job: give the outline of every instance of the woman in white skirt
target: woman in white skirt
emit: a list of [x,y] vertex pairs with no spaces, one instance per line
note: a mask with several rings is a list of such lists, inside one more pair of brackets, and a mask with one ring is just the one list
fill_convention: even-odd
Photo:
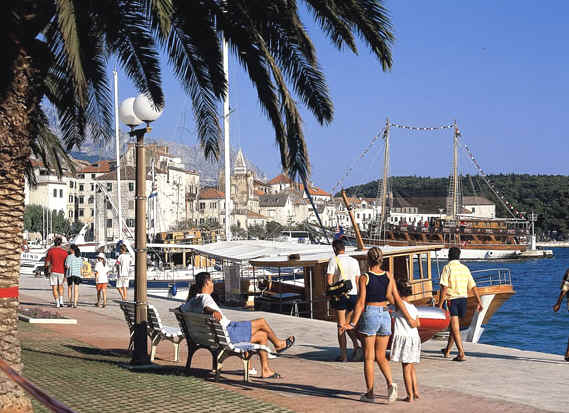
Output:
[[[416,373],[414,365],[420,362],[421,342],[417,327],[412,328],[407,321],[404,315],[399,310],[394,313],[394,331],[392,339],[391,352],[391,361],[402,363],[403,373],[407,396],[404,400],[410,402],[420,397],[418,389]],[[421,326],[418,317],[418,311],[415,306],[407,301],[408,297],[412,295],[412,289],[406,282],[397,280],[397,289],[409,315],[417,322],[417,326]]]

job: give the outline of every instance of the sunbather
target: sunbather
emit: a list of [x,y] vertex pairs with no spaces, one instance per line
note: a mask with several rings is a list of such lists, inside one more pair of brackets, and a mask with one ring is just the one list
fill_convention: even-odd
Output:
[[[214,289],[213,281],[211,279],[211,275],[207,272],[200,272],[196,277],[196,282],[190,291],[190,294],[187,301],[181,308],[183,312],[206,313],[210,314],[226,328],[232,343],[247,342],[264,345],[269,341],[273,344],[275,350],[279,353],[289,348],[294,344],[295,338],[292,336],[284,340],[278,338],[265,319],[261,318],[250,321],[241,321],[233,322],[226,318],[221,312],[220,308],[211,296]],[[268,361],[268,355],[264,350],[259,353],[262,369],[261,378],[279,378],[282,377],[270,367]]]

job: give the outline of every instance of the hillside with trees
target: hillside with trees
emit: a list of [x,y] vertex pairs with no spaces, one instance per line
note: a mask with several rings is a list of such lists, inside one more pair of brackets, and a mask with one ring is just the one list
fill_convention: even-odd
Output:
[[[520,211],[538,214],[536,225],[536,232],[541,238],[566,239],[569,235],[569,176],[553,175],[501,174],[488,176],[489,181],[493,183],[498,192],[516,208]],[[449,178],[418,177],[414,176],[391,177],[389,184],[395,197],[409,198],[414,197],[446,197],[448,190]],[[496,212],[498,217],[510,217],[504,206],[497,198],[480,176],[473,176],[467,175],[461,178],[462,191],[465,196],[482,195],[496,204]],[[376,198],[378,193],[378,181],[373,181],[368,183],[347,188],[346,193],[351,196]]]

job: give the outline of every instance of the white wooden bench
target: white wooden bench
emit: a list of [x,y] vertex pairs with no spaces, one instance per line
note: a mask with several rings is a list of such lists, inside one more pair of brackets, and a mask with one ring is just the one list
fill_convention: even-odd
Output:
[[184,334],[180,328],[163,325],[158,312],[152,304],[148,304],[147,308],[148,314],[148,334],[151,340],[151,361],[154,361],[157,346],[162,340],[166,340],[172,342],[174,346],[174,361],[178,362],[179,354],[179,343],[184,339]]
[[[171,327],[163,325],[156,309],[152,304],[147,305],[147,317],[148,321],[147,330],[147,334],[151,340],[151,361],[154,361],[157,345],[164,339],[172,342],[174,346],[174,361],[178,361],[179,353],[179,343],[183,340],[184,336],[183,332],[178,327]],[[132,352],[134,345],[134,340],[135,318],[136,310],[134,302],[119,301],[119,305],[122,310],[129,329],[130,338],[129,343],[128,350]]]
[[128,326],[129,330],[130,337],[129,342],[128,351],[132,351],[134,346],[134,340],[135,318],[135,312],[136,314],[135,305],[133,302],[122,301],[118,301]]
[[215,374],[215,380],[218,381],[221,373],[223,363],[228,357],[235,356],[239,357],[243,361],[244,377],[244,381],[249,382],[249,366],[251,357],[261,351],[266,351],[270,355],[274,355],[271,349],[266,346],[252,343],[231,343],[227,330],[217,321],[208,314],[203,314],[184,312],[177,309],[173,311],[187,340],[188,348],[188,357],[185,370],[189,371],[191,367],[191,361],[194,354],[198,349],[203,348],[209,350],[212,355],[212,370]]

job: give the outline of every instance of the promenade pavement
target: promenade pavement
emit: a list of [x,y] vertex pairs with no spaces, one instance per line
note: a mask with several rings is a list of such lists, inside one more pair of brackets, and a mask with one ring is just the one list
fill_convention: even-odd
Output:
[[[336,329],[334,323],[293,317],[270,313],[224,308],[224,314],[233,321],[265,317],[280,337],[296,335],[296,344],[282,356],[271,361],[272,367],[282,375],[282,379],[266,380],[253,377],[250,384],[243,384],[240,360],[232,357],[226,361],[220,383],[213,383],[208,371],[211,365],[209,353],[204,350],[198,351],[194,357],[192,377],[187,377],[181,373],[186,359],[186,345],[181,345],[181,362],[173,363],[173,346],[167,342],[160,344],[157,354],[157,364],[173,369],[167,380],[170,386],[183,388],[197,377],[203,382],[227,392],[260,401],[259,409],[283,408],[301,412],[374,411],[387,401],[385,383],[377,367],[375,390],[378,398],[375,404],[359,403],[359,397],[365,388],[362,363],[343,363],[331,362],[337,355]],[[389,411],[446,412],[503,411],[514,412],[567,411],[566,390],[569,386],[569,365],[561,356],[479,344],[465,344],[468,362],[458,363],[441,357],[439,350],[443,344],[436,340],[424,344],[421,363],[416,367],[422,399],[410,404],[399,400],[389,406]],[[124,351],[128,345],[128,330],[118,304],[111,300],[119,298],[117,293],[111,290],[109,304],[105,309],[94,307],[95,287],[81,285],[80,308],[65,308],[58,311],[78,320],[78,324],[69,326],[46,326],[41,328],[63,338],[93,349],[94,353],[122,355],[124,362],[128,357]],[[20,282],[21,306],[55,310],[46,280],[23,277]],[[181,303],[152,297],[148,300],[157,307],[165,324],[176,325],[175,319],[169,310]],[[394,380],[399,385],[401,399],[405,394],[400,365],[391,362]],[[164,411],[191,411],[191,405],[180,404],[179,410],[171,405],[163,410],[158,402],[152,405],[152,410]],[[86,377],[97,373],[89,368],[84,370]],[[259,361],[255,358],[252,365],[260,372]],[[115,411],[131,410],[115,404]],[[220,406],[214,411],[232,411]],[[128,400],[130,394],[126,393],[122,397]]]

